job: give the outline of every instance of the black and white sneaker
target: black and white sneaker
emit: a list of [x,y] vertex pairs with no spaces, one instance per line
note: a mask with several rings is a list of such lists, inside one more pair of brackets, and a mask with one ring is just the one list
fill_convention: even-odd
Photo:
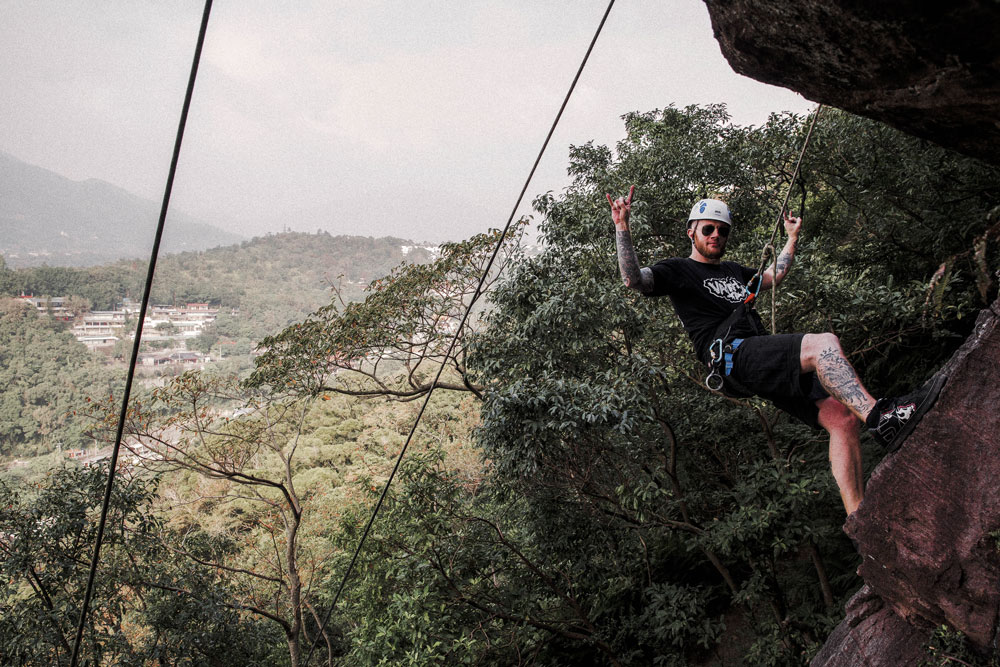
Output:
[[935,376],[922,387],[913,393],[897,398],[879,399],[865,421],[873,438],[890,452],[896,451],[913,430],[922,417],[934,404],[947,378],[940,374]]

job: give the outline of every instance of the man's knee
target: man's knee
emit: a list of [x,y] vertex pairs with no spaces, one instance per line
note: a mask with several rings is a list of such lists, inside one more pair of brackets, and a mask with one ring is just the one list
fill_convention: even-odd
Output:
[[800,353],[801,369],[806,372],[815,371],[821,354],[832,349],[837,351],[841,350],[839,338],[833,333],[826,332],[817,334],[806,334],[803,336]]
[[860,425],[858,418],[844,405],[835,399],[831,398],[825,398],[818,403],[819,410],[818,419],[819,424],[829,432],[849,433],[857,431]]

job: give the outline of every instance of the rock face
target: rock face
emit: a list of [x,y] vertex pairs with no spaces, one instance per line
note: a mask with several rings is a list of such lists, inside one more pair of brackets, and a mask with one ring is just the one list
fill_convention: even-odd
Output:
[[[949,379],[936,404],[899,451],[882,462],[868,483],[866,499],[845,526],[864,558],[859,573],[867,584],[847,605],[847,616],[812,663],[814,667],[915,665],[928,656],[924,648],[934,628],[944,624],[964,633],[973,647],[984,654],[997,653],[1000,630],[1000,321],[1000,300],[981,314],[974,333],[942,371]],[[736,72],[797,91],[811,99],[864,115],[995,165],[1000,165],[1000,6],[996,0],[956,0],[949,2],[830,0],[705,0],[721,50]]]
[[981,313],[973,334],[942,370],[949,378],[937,401],[899,451],[883,460],[872,476],[864,502],[847,523],[846,530],[855,541],[864,560],[858,572],[867,584],[847,605],[847,616],[812,663],[813,667],[869,665],[873,667],[914,665],[927,656],[923,648],[933,629],[944,624],[965,634],[971,644],[984,654],[997,653],[1000,628],[1000,450],[1000,300]]
[[925,646],[931,630],[921,632],[893,612],[869,587],[864,586],[847,605],[847,618],[836,628],[812,663],[811,667],[856,667],[860,665],[900,667],[906,665],[916,665],[928,657]]
[[1000,29],[1000,4],[992,0],[955,0],[948,2],[833,0],[705,0],[721,50],[735,71],[761,81],[793,89],[808,98],[881,121],[909,133],[994,164],[1000,164],[1000,50],[996,45]]
[[[814,667],[893,667],[916,665],[928,657],[925,647],[935,627],[945,624],[963,633],[974,648],[984,654],[997,654],[1000,629],[1000,321],[1000,301],[982,312],[973,334],[942,371],[949,378],[938,400],[900,450],[881,462],[868,484],[865,500],[846,526],[864,560],[858,571],[867,584],[847,605],[847,615],[812,663]],[[736,72],[799,92],[807,98],[863,115],[995,165],[1000,165],[1000,3],[995,0],[955,0],[951,2],[833,0],[705,0],[721,50]]]

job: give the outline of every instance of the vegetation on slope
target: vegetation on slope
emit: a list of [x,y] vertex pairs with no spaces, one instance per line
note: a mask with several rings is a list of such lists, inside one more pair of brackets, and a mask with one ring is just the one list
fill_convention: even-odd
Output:
[[[338,292],[337,304],[359,298],[368,282],[386,273],[403,260],[426,261],[431,255],[420,247],[404,255],[401,248],[411,242],[393,238],[333,237],[328,234],[287,233],[254,239],[236,246],[165,256],[159,261],[151,300],[153,304],[207,302],[221,309],[217,321],[188,343],[191,348],[206,352],[221,341],[227,341],[226,354],[244,354],[244,367],[250,363],[247,355],[263,337],[277,332],[331,300],[331,290]],[[82,435],[83,425],[72,413],[84,410],[86,397],[104,394],[124,382],[124,370],[105,368],[67,333],[59,333],[65,326],[10,304],[0,311],[0,343],[7,352],[2,364],[11,378],[0,390],[0,406],[4,417],[0,432],[0,457],[49,453],[59,442],[65,449],[79,447],[86,442]],[[95,310],[111,310],[127,296],[139,300],[147,266],[137,261],[88,268],[42,267],[11,269],[0,260],[0,295],[68,296],[84,312],[88,304]],[[115,351],[127,360],[131,342],[121,340]],[[58,437],[51,437],[57,424],[60,429]]]
[[86,423],[74,413],[84,411],[89,397],[114,392],[121,396],[122,379],[105,366],[58,323],[38,315],[34,307],[19,299],[0,298],[0,412],[0,457],[46,454],[57,448],[65,450],[83,447],[91,441],[85,435]]
[[[640,298],[619,283],[605,195],[637,186],[633,231],[642,262],[688,252],[683,217],[697,197],[723,193],[739,216],[730,247],[732,257],[753,266],[775,218],[804,129],[802,119],[779,115],[760,128],[733,127],[720,107],[663,110],[626,116],[627,137],[614,150],[590,144],[572,149],[573,184],[566,193],[537,200],[547,249],[531,258],[511,250],[478,331],[464,330],[439,393],[325,632],[319,630],[393,460],[427,391],[444,338],[440,326],[467,304],[491,234],[452,246],[428,267],[403,267],[372,286],[365,302],[346,308],[327,308],[271,337],[253,377],[241,384],[184,376],[132,409],[128,442],[161,447],[159,494],[142,496],[156,529],[133,514],[121,519],[104,586],[129,586],[99,608],[88,650],[102,664],[142,664],[158,660],[204,664],[302,664],[308,645],[318,642],[311,664],[806,665],[857,585],[855,551],[839,529],[844,515],[828,467],[825,438],[755,400],[729,401],[709,392],[668,301]],[[795,267],[778,294],[777,330],[836,331],[866,382],[879,395],[906,388],[930,374],[970,330],[975,311],[995,297],[999,191],[997,171],[850,115],[828,112],[820,124],[792,202],[806,220]],[[81,572],[80,565],[62,571],[29,556],[55,537],[30,528],[49,514],[26,515],[26,503],[0,503],[0,545],[18,556],[6,559],[2,605],[10,611],[30,604],[64,625],[76,588],[42,590],[31,581],[38,568],[67,580]],[[0,650],[31,665],[59,662],[61,639],[50,623],[11,637]],[[145,579],[128,579],[127,542],[155,534]],[[230,623],[241,623],[240,655],[218,652]],[[42,494],[54,481],[8,490],[8,494]],[[869,464],[879,455],[866,443]]]

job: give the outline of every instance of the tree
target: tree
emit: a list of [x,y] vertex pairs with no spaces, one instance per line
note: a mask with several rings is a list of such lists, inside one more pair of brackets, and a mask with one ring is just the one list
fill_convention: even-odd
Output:
[[[837,531],[838,518],[819,438],[757,401],[725,401],[707,391],[684,334],[668,303],[630,295],[619,282],[604,195],[638,185],[632,225],[641,261],[686,253],[683,216],[696,198],[722,192],[738,215],[732,254],[752,266],[775,218],[802,132],[799,119],[775,116],[765,127],[745,130],[731,126],[722,109],[691,109],[627,115],[627,134],[616,153],[589,145],[571,151],[574,182],[564,197],[538,199],[546,251],[517,265],[491,299],[493,307],[470,362],[476,380],[488,386],[479,441],[504,481],[542,507],[558,507],[568,523],[591,525],[590,534],[634,535],[647,563],[620,554],[638,588],[644,570],[654,573],[651,587],[670,591],[670,604],[711,591],[715,600],[727,600],[756,624],[760,639],[748,651],[754,663],[779,664],[814,649],[837,594],[823,561],[839,562],[850,554]],[[955,286],[947,305],[928,313],[925,299],[936,265],[961,249],[946,226],[927,224],[940,211],[962,207],[966,239],[988,238],[998,189],[995,170],[845,114],[829,113],[805,165],[797,204],[808,209],[805,239],[776,314],[779,330],[832,330],[841,335],[863,375],[881,392],[926,376],[956,345],[949,337],[977,306],[975,282]],[[701,556],[678,581],[655,572],[678,574],[676,545]],[[560,534],[540,511],[538,533],[563,550]],[[856,225],[859,210],[879,212],[879,227]],[[924,221],[909,237],[921,240],[911,248],[898,231]],[[590,579],[601,582],[606,575],[595,571]]]
[[[306,624],[310,615],[318,628],[317,613],[307,593],[309,582],[323,570],[310,560],[303,571],[300,538],[306,499],[298,492],[296,455],[311,401],[271,399],[266,393],[241,391],[235,378],[189,372],[153,392],[146,401],[134,400],[130,406],[123,445],[137,463],[160,474],[190,473],[201,479],[196,496],[183,501],[207,507],[230,505],[239,520],[214,532],[199,524],[182,521],[178,527],[159,531],[160,546],[176,558],[184,559],[205,577],[218,572],[226,573],[228,595],[213,595],[201,589],[175,584],[169,589],[199,602],[210,596],[213,604],[275,624],[284,636],[289,664],[296,667],[301,663],[303,642],[313,641]],[[95,412],[111,427],[118,416],[111,401]]]
[[[149,475],[133,475],[123,469],[113,493],[99,568],[80,657],[91,664],[172,664],[271,665],[266,649],[271,639],[263,628],[221,604],[228,583],[216,573],[197,572],[179,566],[156,538],[163,527],[154,510],[157,480]],[[4,664],[33,665],[69,665],[108,471],[106,466],[77,467],[72,465],[54,468],[38,481],[0,482],[0,661]],[[184,590],[200,591],[198,598],[177,595]]]
[[219,340],[219,336],[214,327],[210,325],[205,328],[196,336],[187,340],[187,345],[188,349],[196,350],[205,354],[209,354],[212,348]]
[[[464,343],[474,325],[471,319],[458,330],[464,311],[479,295],[477,288],[495,247],[500,246],[498,260],[486,278],[481,292],[488,290],[507,264],[519,257],[519,240],[527,221],[520,221],[501,242],[501,231],[478,235],[464,242],[443,245],[440,257],[427,264],[401,264],[386,277],[372,282],[363,303],[347,303],[341,298],[274,336],[263,339],[261,346],[267,350],[258,360],[247,386],[268,386],[277,391],[307,396],[326,391],[355,396],[379,396],[407,402],[419,398],[432,388],[433,376],[442,363],[452,371],[437,386],[480,394],[483,388],[469,381]],[[445,356],[453,337],[459,340],[451,357]]]
[[68,296],[64,302],[64,306],[67,312],[73,319],[75,323],[81,322],[83,318],[91,309],[92,305],[88,298],[76,296]]
[[172,322],[167,321],[163,322],[160,322],[155,325],[154,329],[158,334],[163,335],[169,336],[177,333],[177,328]]
[[[54,470],[39,488],[0,484],[0,582],[0,661],[5,664],[68,665],[85,585],[107,470],[95,465],[90,468],[65,467]],[[147,480],[132,480],[116,488],[109,517],[101,577],[97,579],[82,654],[97,664],[113,663],[131,654],[128,641],[124,636],[123,620],[131,598],[128,580],[133,576],[132,565],[146,560],[141,536],[153,527],[147,510],[156,485]]]
[[87,441],[84,432],[86,424],[76,413],[84,409],[87,399],[97,392],[110,392],[121,385],[121,379],[116,377],[56,322],[40,317],[34,308],[21,299],[0,299],[0,427],[0,455],[42,454],[53,450],[59,441],[64,448],[82,447]]
[[[494,288],[479,333],[465,339],[467,381],[484,397],[477,441],[489,466],[476,484],[463,483],[434,463],[415,465],[388,505],[391,518],[377,527],[376,547],[339,622],[356,657],[392,651],[397,661],[533,662],[537,664],[687,664],[732,645],[732,624],[752,633],[738,648],[749,665],[802,664],[815,651],[853,586],[854,553],[838,527],[843,519],[826,460],[824,439],[757,400],[726,400],[705,388],[685,334],[666,301],[639,298],[620,285],[605,194],[638,185],[632,232],[642,261],[688,253],[683,220],[692,200],[721,193],[740,218],[729,247],[737,259],[754,266],[776,217],[804,131],[803,119],[777,115],[761,128],[735,128],[720,107],[663,110],[626,116],[627,137],[613,150],[589,144],[571,149],[572,186],[562,195],[538,198],[544,248],[538,256],[517,258]],[[826,112],[792,204],[806,211],[807,226],[796,267],[784,285],[774,315],[778,330],[836,331],[875,391],[888,391],[927,375],[957,344],[991,287],[987,278],[995,268],[996,170],[845,114]],[[282,368],[307,392],[325,387],[326,367],[310,376],[311,361],[347,348],[318,327],[300,334],[333,344]],[[948,226],[925,224],[949,205],[961,207],[968,243],[956,242]],[[934,279],[941,262],[967,270]],[[899,233],[924,220],[912,246]],[[886,222],[858,225],[859,210]],[[771,316],[766,295],[759,308]]]

